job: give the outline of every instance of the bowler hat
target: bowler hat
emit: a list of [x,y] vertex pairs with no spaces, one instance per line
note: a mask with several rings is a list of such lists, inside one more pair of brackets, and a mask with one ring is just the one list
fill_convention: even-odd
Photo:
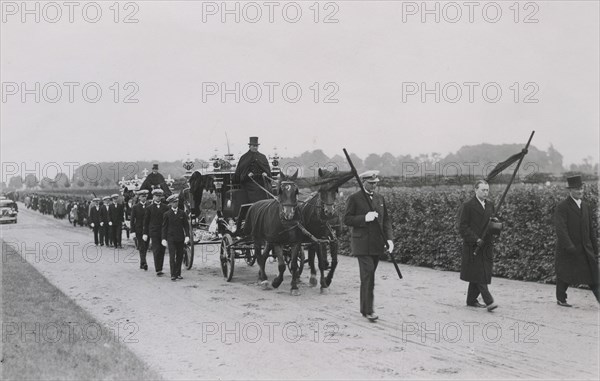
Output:
[[377,170],[369,170],[359,175],[362,181],[373,182],[379,182],[380,180],[378,177],[379,171]]
[[258,142],[258,137],[250,137],[249,139],[249,143],[247,144],[252,145],[261,145]]
[[579,175],[575,176],[572,176],[567,178],[568,185],[567,188],[572,189],[576,189],[584,187],[583,186],[582,179],[583,178]]

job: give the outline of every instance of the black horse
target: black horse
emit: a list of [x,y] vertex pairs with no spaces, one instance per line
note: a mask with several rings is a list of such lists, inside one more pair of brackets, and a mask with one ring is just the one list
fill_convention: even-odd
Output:
[[[281,174],[277,185],[277,199],[263,200],[253,203],[246,215],[243,232],[245,236],[251,236],[254,242],[256,255],[259,266],[259,280],[264,287],[268,286],[265,264],[271,250],[272,249],[277,257],[279,274],[272,282],[273,288],[278,288],[282,282],[286,266],[283,254],[283,245],[291,245],[291,270],[292,274],[291,291],[294,296],[299,294],[297,284],[299,276],[297,258],[303,236],[298,223],[300,217],[297,205],[298,186],[295,182],[298,172],[289,177]],[[265,249],[261,250],[261,242],[266,242]]]
[[[308,260],[311,271],[310,283],[313,287],[317,284],[314,260],[316,254],[319,266],[321,291],[323,292],[330,286],[338,261],[338,236],[341,232],[341,220],[336,211],[335,204],[339,187],[353,177],[352,172],[329,171],[319,168],[318,172],[319,178],[316,182],[318,186],[317,193],[311,198],[299,207],[301,218],[301,222],[308,232],[321,241],[315,242],[308,246]],[[332,262],[328,273],[325,277],[324,272],[327,268],[327,241],[329,241]]]

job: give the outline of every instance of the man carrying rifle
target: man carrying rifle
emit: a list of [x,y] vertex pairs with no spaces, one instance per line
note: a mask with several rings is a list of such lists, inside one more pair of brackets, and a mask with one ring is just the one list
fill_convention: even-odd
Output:
[[[486,234],[486,228],[495,211],[494,204],[489,199],[489,184],[484,180],[479,180],[474,184],[475,196],[461,206],[459,213],[459,225],[458,229],[463,241],[462,257],[460,279],[469,283],[466,301],[467,306],[487,308],[489,312],[498,307],[489,291],[488,286],[491,282],[493,262],[493,246],[492,237]],[[477,300],[480,293],[486,305],[482,304]]]
[[[372,170],[363,173],[359,176],[364,185],[367,197],[369,197],[374,210],[370,209],[368,202],[361,190],[349,196],[344,217],[344,223],[351,228],[351,248],[353,255],[357,257],[359,265],[361,285],[360,290],[360,310],[363,316],[372,322],[378,319],[373,309],[375,272],[379,262],[379,258],[382,254],[387,240],[389,254],[393,251],[392,230],[391,220],[387,211],[383,196],[374,192],[379,181],[378,175],[379,171]],[[385,240],[379,230],[382,229]]]

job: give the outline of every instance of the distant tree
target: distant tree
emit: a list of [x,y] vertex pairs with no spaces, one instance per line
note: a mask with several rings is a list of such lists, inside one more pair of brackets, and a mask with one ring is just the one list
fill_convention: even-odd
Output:
[[8,187],[8,188],[17,189],[21,189],[23,185],[23,181],[21,177],[22,176],[14,176],[9,180]]
[[28,188],[32,188],[38,185],[39,182],[36,176],[32,174],[30,174],[26,176],[24,182],[26,187]]
[[571,164],[570,169],[573,172],[589,173],[593,173],[597,172],[598,166],[598,164],[593,162],[593,157],[589,156],[587,157],[582,159],[584,163],[576,164]]
[[67,175],[63,173],[58,173],[55,178],[53,187],[58,188],[68,188],[70,187],[70,183],[69,179]]
[[381,157],[377,154],[372,153],[367,156],[364,162],[365,169],[381,170],[382,164],[383,162]]
[[556,173],[560,173],[564,171],[563,162],[563,155],[561,154],[554,148],[552,144],[551,144],[547,151],[549,162],[549,168],[547,168],[549,172]]

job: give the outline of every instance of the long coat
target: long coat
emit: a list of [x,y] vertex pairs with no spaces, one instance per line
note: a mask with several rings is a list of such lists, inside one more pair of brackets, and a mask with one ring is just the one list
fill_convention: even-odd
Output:
[[169,209],[169,207],[161,203],[157,204],[153,202],[152,204],[146,207],[146,211],[144,217],[144,225],[143,234],[156,238],[161,237],[162,230],[163,216]]
[[592,227],[592,214],[588,205],[582,200],[581,210],[570,196],[557,205],[554,216],[554,221],[557,237],[555,257],[555,262],[557,278],[570,284],[593,284],[598,283],[598,265],[596,257],[598,253],[598,245],[595,232]]
[[[491,200],[485,200],[485,210],[476,197],[474,197],[462,205],[459,211],[459,233],[463,240],[462,257],[460,279],[469,282],[485,284],[490,284],[493,270],[493,240],[488,236],[485,240],[482,235],[487,221],[493,216],[495,208]],[[476,243],[478,239],[484,239],[485,243],[483,247],[479,250],[477,255],[473,255],[476,248]]]
[[[365,255],[378,256],[384,254],[384,246],[387,240],[392,240],[393,234],[391,220],[387,212],[385,201],[382,195],[375,193],[371,202],[375,211],[378,212],[379,217],[374,222],[365,222],[365,215],[370,211],[369,206],[362,192],[358,191],[348,197],[346,211],[343,220],[346,225],[351,227],[351,248],[353,256],[360,256]],[[379,224],[382,229],[385,236],[385,241],[382,237],[376,224]]]
[[96,227],[97,227],[101,226],[99,224],[101,220],[100,218],[101,210],[100,212],[101,207],[98,207],[98,209],[96,209],[96,206],[91,206],[89,216],[90,214],[90,223],[94,223]]
[[140,240],[143,233],[144,221],[145,212],[148,206],[149,205],[139,202],[132,207],[130,222],[130,226],[133,232],[135,232],[137,237],[138,235]]
[[163,215],[162,234],[162,239],[165,239],[170,242],[184,242],[185,237],[189,237],[189,230],[188,219],[185,213],[181,210],[177,210],[176,214],[171,208]]

